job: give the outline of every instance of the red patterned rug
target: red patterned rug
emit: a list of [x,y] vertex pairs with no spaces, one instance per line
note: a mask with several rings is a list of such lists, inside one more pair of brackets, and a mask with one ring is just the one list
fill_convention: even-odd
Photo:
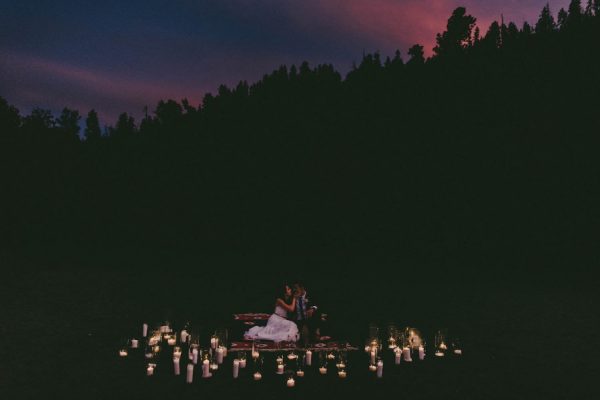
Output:
[[[323,351],[332,351],[345,349],[346,350],[357,350],[357,348],[352,346],[348,342],[326,341],[318,342],[311,345],[305,349],[303,348],[297,347],[296,343],[292,342],[283,342],[277,343],[270,341],[254,341],[254,349],[260,352],[261,351],[273,352],[278,351],[304,350]],[[251,341],[235,341],[230,344],[230,351],[251,351],[253,342]]]
[[245,321],[245,322],[252,321],[264,320],[268,320],[271,314],[263,313],[241,313],[239,314],[233,314],[234,318],[234,320]]

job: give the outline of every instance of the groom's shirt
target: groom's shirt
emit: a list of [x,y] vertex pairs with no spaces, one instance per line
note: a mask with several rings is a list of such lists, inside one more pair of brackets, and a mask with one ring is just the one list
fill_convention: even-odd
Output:
[[307,301],[306,296],[306,291],[302,296],[298,297],[297,308],[297,320],[304,320],[306,317],[306,305]]

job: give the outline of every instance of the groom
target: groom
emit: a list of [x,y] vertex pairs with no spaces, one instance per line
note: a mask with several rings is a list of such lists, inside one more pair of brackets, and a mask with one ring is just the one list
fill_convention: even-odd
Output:
[[303,283],[298,282],[293,285],[294,293],[296,297],[296,309],[292,316],[292,318],[298,326],[299,331],[301,335],[301,339],[306,347],[307,343],[308,345],[309,339],[318,340],[320,335],[318,323],[320,319],[317,314],[317,307],[315,306],[309,305],[309,301],[307,297],[307,292]]

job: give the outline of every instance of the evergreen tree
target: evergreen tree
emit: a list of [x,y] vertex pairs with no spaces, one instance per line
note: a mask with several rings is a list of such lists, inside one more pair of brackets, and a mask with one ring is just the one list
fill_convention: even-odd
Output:
[[476,22],[476,18],[470,15],[466,14],[466,9],[463,7],[458,7],[453,11],[452,16],[448,19],[447,24],[446,31],[436,36],[436,46],[433,50],[437,56],[454,55],[460,54],[466,48],[472,45],[472,31]]
[[80,130],[79,122],[81,118],[80,113],[76,110],[72,110],[68,108],[64,108],[61,113],[56,122],[59,129],[65,133],[69,137],[77,137]]
[[88,112],[86,120],[86,127],[84,133],[87,141],[95,141],[101,138],[101,131],[98,116],[96,111],[93,109]]
[[548,34],[552,32],[556,29],[556,24],[553,16],[550,9],[548,2],[543,8],[535,27],[535,32],[538,34]]
[[411,57],[407,63],[407,65],[420,65],[424,64],[425,60],[424,55],[424,49],[423,45],[415,44],[408,50],[408,55],[411,56]]
[[557,16],[557,24],[558,28],[562,30],[563,29],[565,28],[567,23],[568,15],[567,11],[563,8],[561,8],[558,13]]

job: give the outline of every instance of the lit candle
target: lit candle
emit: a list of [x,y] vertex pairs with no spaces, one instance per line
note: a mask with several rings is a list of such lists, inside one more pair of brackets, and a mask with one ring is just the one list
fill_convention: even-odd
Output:
[[257,359],[259,358],[259,352],[255,350],[253,350],[252,353],[252,358],[256,360]]
[[148,324],[146,323],[143,324],[142,335],[143,337],[147,337],[148,328]]
[[312,351],[308,350],[307,352],[306,350],[306,354],[305,361],[307,366],[311,366],[312,364]]
[[394,352],[395,354],[395,363],[396,365],[400,365],[402,357],[402,352],[399,347],[397,347]]
[[319,372],[323,375],[325,375],[327,372],[327,367],[325,366],[323,366],[319,368]]
[[407,362],[412,362],[411,353],[410,347],[406,347],[403,349],[403,353],[404,361]]
[[128,354],[127,350],[125,349],[121,349],[119,352],[120,357],[126,357]]
[[276,359],[276,362],[279,363],[283,363],[283,358],[282,356],[278,356]]
[[154,372],[154,367],[152,366],[148,366],[147,369],[147,376],[152,376]]
[[174,337],[170,337],[167,342],[168,342],[168,344],[172,346],[176,344],[176,338]]
[[192,351],[192,360],[193,364],[197,364],[198,360],[198,349],[196,348],[195,347]]
[[302,370],[298,370],[296,373],[297,376],[299,377],[303,377],[304,375],[304,371]]
[[462,354],[462,350],[460,349],[455,349],[454,352],[455,354],[460,355]]
[[434,353],[435,355],[435,356],[439,357],[443,357],[444,355],[444,353],[442,351],[438,350]]
[[180,358],[178,357],[174,357],[173,360],[174,370],[174,374],[178,376],[179,374],[180,376]]
[[345,368],[345,364],[343,362],[339,362],[341,363],[336,364],[336,367],[339,369],[343,369]]
[[377,362],[377,367],[376,372],[377,370],[377,376],[378,378],[382,378],[383,372],[383,361],[379,360],[378,364]]
[[189,364],[187,365],[187,369],[186,382],[188,383],[192,383],[193,381],[194,364]]
[[257,381],[262,379],[262,377],[261,373],[257,371],[253,374],[253,378],[256,382]]
[[425,356],[425,350],[423,346],[419,346],[419,358],[421,361],[424,360]]
[[206,359],[203,361],[202,372],[202,377],[204,378],[208,378],[211,376],[210,371],[210,363],[208,359]]
[[369,371],[372,371],[373,372],[377,370],[377,366],[373,364],[370,364],[369,367]]
[[153,357],[153,353],[150,351],[146,353],[145,354],[145,358],[149,359]]
[[376,362],[376,353],[375,351],[371,351],[370,356],[370,360],[371,364],[375,364]]
[[294,379],[290,377],[287,381],[287,387],[294,387],[295,385],[295,381]]
[[244,358],[245,359],[241,359],[239,362],[240,369],[241,368],[245,368],[246,366],[246,359]]
[[216,349],[218,345],[218,338],[213,337],[212,339],[211,337],[211,347],[214,349]]
[[153,352],[156,353],[160,352],[160,347],[159,345],[155,345],[153,348]]
[[283,374],[284,372],[284,365],[282,364],[278,364],[277,367],[277,372],[275,373],[279,374]]
[[297,357],[298,356],[294,353],[289,353],[287,356],[288,359],[291,360],[295,360]]
[[223,360],[223,347],[218,347],[216,350],[216,360],[217,364],[222,364]]
[[342,371],[344,370],[338,372],[338,376],[343,379],[346,378],[347,374],[346,371]]
[[233,361],[233,378],[238,378],[239,373],[240,361],[241,360],[235,359]]
[[447,347],[445,343],[443,342],[442,342],[439,347],[440,349],[445,350],[447,349]]
[[180,339],[181,343],[185,343],[187,341],[188,333],[186,330],[182,330],[180,334]]
[[213,370],[218,370],[219,366],[216,362],[214,362],[210,364],[210,369]]
[[160,328],[160,333],[168,333],[169,331],[169,326],[167,325],[162,325]]
[[176,346],[173,353],[174,357],[180,358],[182,353],[181,351],[181,347],[177,346]]
[[131,342],[131,347],[134,348],[138,348],[139,343],[137,339],[132,339]]
[[329,353],[327,356],[327,357],[329,360],[333,360],[335,359],[335,355],[333,353]]

